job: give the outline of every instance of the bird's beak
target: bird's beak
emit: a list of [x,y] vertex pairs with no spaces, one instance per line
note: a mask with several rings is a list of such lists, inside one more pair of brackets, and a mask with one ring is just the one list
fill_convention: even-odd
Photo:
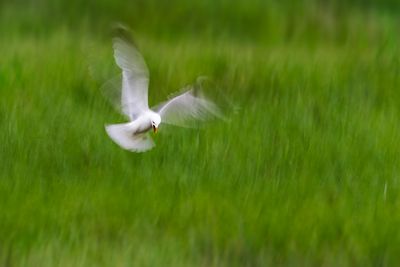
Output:
[[153,132],[156,133],[157,133],[158,129],[158,128],[153,125],[152,128],[153,128]]

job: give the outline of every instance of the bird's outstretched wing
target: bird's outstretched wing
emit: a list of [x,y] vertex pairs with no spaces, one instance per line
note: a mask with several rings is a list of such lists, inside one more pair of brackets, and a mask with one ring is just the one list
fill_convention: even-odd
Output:
[[114,37],[113,42],[114,56],[116,63],[122,71],[122,89],[120,95],[121,104],[120,105],[121,112],[127,116],[132,120],[136,117],[143,111],[148,109],[148,95],[149,73],[147,66],[142,56],[136,48],[133,43],[129,41],[129,39],[122,37]]
[[223,118],[223,114],[217,105],[205,97],[200,90],[194,88],[190,86],[185,88],[184,92],[178,95],[159,105],[153,109],[161,116],[162,123],[191,128],[198,126],[202,122],[215,118]]

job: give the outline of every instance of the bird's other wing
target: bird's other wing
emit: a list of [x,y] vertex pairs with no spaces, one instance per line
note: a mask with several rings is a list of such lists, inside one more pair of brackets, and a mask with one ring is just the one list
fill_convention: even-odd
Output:
[[105,126],[106,131],[110,138],[117,144],[124,149],[133,152],[143,152],[147,151],[151,149],[155,146],[154,142],[148,133],[134,134],[131,130],[128,123],[124,123],[122,124],[114,124]]
[[131,41],[127,38],[121,36],[113,38],[113,42],[114,56],[116,63],[122,71],[122,76],[121,105],[120,105],[122,113],[126,115],[132,120],[142,112],[148,109],[148,95],[149,73],[147,66],[142,56]]
[[101,87],[100,86],[100,90],[104,96],[117,110],[125,115],[130,119],[130,116],[129,116],[123,112],[124,108],[121,103],[122,74],[119,74],[103,83]]
[[193,128],[204,122],[214,118],[223,118],[223,114],[217,105],[202,95],[201,91],[195,89],[190,86],[185,88],[187,90],[182,93],[157,106],[153,109],[161,116],[162,123],[185,127]]

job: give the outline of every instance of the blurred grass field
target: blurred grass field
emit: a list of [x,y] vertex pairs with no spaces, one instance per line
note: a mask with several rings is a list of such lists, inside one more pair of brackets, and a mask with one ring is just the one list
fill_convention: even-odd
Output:
[[[0,1],[0,266],[395,266],[400,264],[400,176],[400,52],[399,48],[400,6],[397,1],[224,1],[92,1],[17,1]],[[199,131],[164,126],[155,137],[156,148],[145,154],[135,154],[121,150],[105,135],[104,124],[124,120],[104,99],[99,89],[101,84],[89,75],[88,58],[95,58],[101,67],[113,62],[109,28],[118,20],[130,26],[150,69],[149,103],[156,104],[200,75],[208,75],[240,109],[231,115],[231,121],[214,123]]]

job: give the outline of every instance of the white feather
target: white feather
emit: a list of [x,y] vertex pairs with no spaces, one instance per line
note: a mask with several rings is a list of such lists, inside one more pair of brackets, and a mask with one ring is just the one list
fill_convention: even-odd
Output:
[[136,133],[132,130],[131,123],[125,123],[123,124],[118,124],[108,125],[105,127],[107,133],[112,140],[120,146],[125,149],[134,152],[144,152],[151,149],[155,146],[154,142],[148,133]]
[[122,80],[121,103],[122,112],[132,120],[145,110],[148,110],[148,94],[149,74],[147,66],[143,58],[134,46],[130,44],[126,41],[120,38],[114,38],[113,43],[115,63],[122,69]]
[[202,96],[200,91],[196,91],[190,88],[185,88],[190,89],[172,98],[168,101],[160,105],[156,108],[158,113],[161,117],[163,123],[170,124],[183,127],[194,127],[196,122],[204,122],[210,119],[215,118],[222,118],[223,116],[220,110],[214,103]]

